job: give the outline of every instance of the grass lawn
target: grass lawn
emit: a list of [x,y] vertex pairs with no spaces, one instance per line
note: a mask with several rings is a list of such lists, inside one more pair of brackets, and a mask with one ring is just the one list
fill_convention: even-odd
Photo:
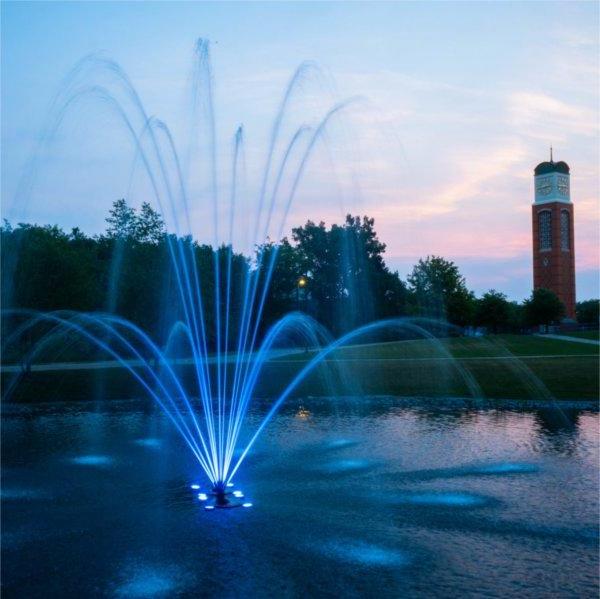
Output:
[[[478,385],[482,396],[490,398],[525,399],[544,399],[544,386],[556,399],[597,399],[599,390],[598,347],[553,339],[514,335],[499,335],[482,338],[453,338],[438,340],[415,340],[345,347],[333,353],[328,363],[331,368],[342,369],[338,377],[353,380],[367,393],[401,395],[453,395],[468,396],[470,392],[466,382],[469,378]],[[296,362],[304,362],[313,355],[309,352],[278,359],[282,369]],[[307,392],[316,390],[313,385],[306,383]]]
[[[292,394],[297,397],[335,395],[383,395],[440,397],[445,396],[467,397],[472,396],[494,399],[548,399],[597,400],[599,391],[599,346],[531,336],[500,335],[481,338],[452,338],[436,340],[418,340],[349,346],[335,351],[301,383]],[[16,394],[26,401],[96,398],[100,399],[138,397],[146,394],[124,368],[100,370],[33,372],[20,382]],[[301,352],[275,359],[265,364],[255,391],[257,397],[276,398],[315,353]],[[192,394],[196,394],[193,366],[186,366],[179,369]],[[11,377],[3,374],[5,388]]]
[[585,339],[589,339],[597,341],[600,341],[600,330],[588,330],[586,331],[578,331],[566,333],[559,333],[562,335],[573,337],[577,337]]
[[[333,353],[332,357],[345,359],[356,358],[371,360],[378,359],[401,359],[438,358],[449,355],[455,358],[474,358],[512,356],[524,357],[529,356],[571,356],[598,355],[600,348],[589,345],[527,335],[499,335],[478,338],[460,337],[431,340],[414,340],[362,345],[353,345],[341,348]],[[281,358],[281,360],[306,360],[311,353],[306,354],[301,353]]]

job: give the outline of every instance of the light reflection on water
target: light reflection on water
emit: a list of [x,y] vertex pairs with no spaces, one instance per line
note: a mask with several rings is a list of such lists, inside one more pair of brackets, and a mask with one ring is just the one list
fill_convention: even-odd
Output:
[[[235,482],[253,502],[252,509],[205,512],[190,483],[206,484],[162,415],[146,403],[43,405],[3,412],[2,554],[5,592],[27,597],[106,594],[132,597],[214,593],[236,596],[293,595],[368,595],[376,588],[381,596],[520,596],[524,589],[532,596],[556,596],[566,587],[579,597],[594,596],[598,578],[597,530],[598,512],[598,414],[580,410],[472,410],[433,404],[402,406],[391,401],[355,400],[331,409],[325,401],[301,403],[311,418],[297,418],[298,406],[290,405],[274,419]],[[260,413],[250,413],[249,427],[257,425]]]

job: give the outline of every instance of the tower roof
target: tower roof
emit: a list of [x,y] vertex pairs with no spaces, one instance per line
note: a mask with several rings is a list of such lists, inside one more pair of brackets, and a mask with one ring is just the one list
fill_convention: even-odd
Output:
[[535,175],[549,174],[550,173],[557,172],[565,174],[569,174],[570,170],[568,165],[566,162],[562,161],[555,162],[551,160],[551,161],[542,162],[535,167],[534,172]]

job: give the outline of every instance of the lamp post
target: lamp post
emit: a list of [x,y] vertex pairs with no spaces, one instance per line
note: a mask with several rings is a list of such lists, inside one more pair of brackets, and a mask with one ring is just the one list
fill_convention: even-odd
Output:
[[[305,289],[308,282],[308,280],[303,274],[298,278],[296,290],[297,294],[297,309],[300,310],[300,293],[301,289]],[[304,348],[305,353],[309,352],[308,351],[308,341],[309,340],[305,339]]]
[[307,281],[306,276],[302,275],[298,278],[297,282],[297,286],[296,290],[297,294],[297,300],[298,310],[300,307],[300,290],[306,287]]

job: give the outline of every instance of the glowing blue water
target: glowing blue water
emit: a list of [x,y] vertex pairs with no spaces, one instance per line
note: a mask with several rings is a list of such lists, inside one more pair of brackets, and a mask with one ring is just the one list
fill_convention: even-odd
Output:
[[364,565],[386,567],[384,568],[406,566],[412,561],[407,553],[396,550],[391,550],[381,546],[360,542],[349,542],[345,543],[339,543],[325,546],[324,551],[329,555],[335,558],[346,562]]
[[113,463],[113,459],[108,456],[102,455],[84,455],[75,457],[70,460],[73,464],[85,466],[102,467],[110,466]]
[[440,506],[459,507],[470,507],[483,505],[487,502],[486,498],[474,494],[454,492],[433,492],[429,493],[416,493],[401,495],[394,499],[399,503],[406,503],[418,505]]
[[139,439],[135,441],[136,444],[143,447],[147,447],[159,449],[162,445],[162,441],[160,439],[152,438],[146,438],[144,439]]
[[522,473],[530,473],[538,471],[538,467],[532,464],[520,463],[499,463],[495,464],[486,465],[474,468],[473,471],[484,474],[499,474]]
[[341,459],[335,461],[329,462],[319,468],[323,471],[330,473],[341,473],[365,470],[369,468],[373,465],[372,461],[364,459]]
[[182,573],[172,568],[165,568],[146,566],[135,568],[128,576],[126,581],[115,588],[114,593],[116,597],[139,598],[147,598],[172,596],[173,594],[181,584]]

